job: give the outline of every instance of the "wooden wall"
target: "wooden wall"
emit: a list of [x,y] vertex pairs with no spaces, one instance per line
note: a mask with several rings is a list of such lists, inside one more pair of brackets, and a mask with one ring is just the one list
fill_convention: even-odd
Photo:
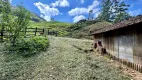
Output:
[[[139,27],[140,23],[139,25],[134,25],[128,28],[124,28],[119,30],[112,31],[105,33],[95,35],[95,41],[98,42],[96,41],[101,40],[103,44],[103,45],[109,53],[118,58],[123,59],[130,62],[138,64],[141,64],[142,66],[142,30],[140,26]],[[137,27],[134,27],[135,26]]]
[[119,58],[122,59],[126,60],[127,61],[134,62],[133,57],[133,43],[134,41],[133,36],[134,38],[133,33],[127,33],[122,35],[121,35],[117,38],[119,38],[119,43],[118,41],[119,45],[118,43],[119,47],[118,45],[119,53],[118,51],[119,55]]
[[140,64],[142,64],[142,30],[141,25],[137,30],[136,28],[135,37],[135,41],[134,54],[134,59],[135,63]]

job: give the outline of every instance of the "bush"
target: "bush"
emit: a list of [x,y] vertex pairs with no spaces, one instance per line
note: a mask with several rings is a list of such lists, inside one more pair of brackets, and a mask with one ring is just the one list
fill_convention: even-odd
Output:
[[28,38],[30,39],[26,38],[22,39],[17,42],[15,46],[9,46],[9,48],[7,49],[11,50],[9,51],[14,50],[14,52],[21,54],[25,56],[29,56],[33,55],[42,51],[46,51],[46,49],[47,49],[49,45],[49,41],[48,41],[47,37],[39,36],[35,36],[37,37]]

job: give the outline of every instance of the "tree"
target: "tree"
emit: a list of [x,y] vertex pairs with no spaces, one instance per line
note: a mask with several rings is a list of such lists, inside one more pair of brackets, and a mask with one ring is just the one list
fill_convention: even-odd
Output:
[[101,20],[110,22],[111,13],[110,9],[111,11],[111,7],[113,4],[114,3],[110,0],[103,0],[102,3],[102,10],[100,14],[97,19],[97,20]]
[[12,14],[11,11],[12,13],[11,8],[9,1],[10,0],[2,0],[0,1],[1,9],[1,15],[2,13],[1,20],[1,29],[4,29],[8,31],[11,31],[12,27],[12,26],[11,23],[12,25],[11,21],[13,17],[12,18]]
[[[1,4],[0,5],[2,5],[1,9],[2,13],[1,20],[1,25],[2,29],[6,30],[9,35],[10,38],[7,37],[8,40],[13,43],[13,45],[15,44],[17,39],[20,38],[21,35],[24,35],[20,32],[23,30],[28,26],[30,18],[30,14],[29,11],[26,10],[22,5],[18,5],[16,11],[15,9],[12,13],[10,2],[9,4],[9,0],[1,0]],[[15,14],[16,16],[13,15]]]
[[130,17],[130,15],[126,12],[128,9],[129,5],[126,5],[124,1],[122,2],[118,0],[103,0],[102,3],[102,10],[100,14],[97,19],[102,21],[106,21],[116,23],[126,19]]
[[93,14],[93,10],[91,10],[90,9],[89,14],[88,20],[92,20],[93,19],[92,12]]
[[114,2],[113,10],[114,10],[112,18],[113,20],[114,18],[113,22],[116,23],[124,20],[130,17],[130,16],[126,11],[129,9],[127,8],[131,5],[126,5],[124,1],[123,2],[115,1]]
[[13,30],[12,34],[13,32],[13,38],[12,36],[13,40],[13,45],[14,45],[16,41],[22,34],[19,32],[21,31],[28,27],[30,19],[30,15],[29,11],[26,10],[23,6],[19,5],[17,6],[18,8],[15,12],[15,14],[18,16],[14,19],[13,23],[12,27],[13,25]]

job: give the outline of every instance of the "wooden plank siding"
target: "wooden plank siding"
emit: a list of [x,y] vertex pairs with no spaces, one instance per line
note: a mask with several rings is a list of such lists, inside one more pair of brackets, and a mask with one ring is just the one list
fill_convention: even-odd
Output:
[[134,42],[133,38],[134,36],[130,33],[131,34],[127,33],[123,35],[120,35],[119,38],[119,51],[118,49],[119,53],[118,51],[119,55],[119,58],[122,59],[126,60],[127,61],[134,62],[133,57],[133,40]]
[[142,30],[141,26],[136,30],[135,39],[135,43],[134,56],[135,62],[138,64],[142,64],[142,31],[140,30]]
[[[142,73],[142,15],[136,17],[126,20],[125,20],[119,23],[108,26],[107,26],[104,28],[97,31],[93,31],[95,32],[91,34],[97,37],[93,38],[95,39],[93,40],[97,42],[98,40],[102,41],[103,45],[102,46],[106,48],[107,53],[104,54],[107,54],[112,59],[124,64]],[[103,47],[102,50],[104,49]]]
[[[102,41],[103,47],[105,47],[108,53],[109,53],[117,58],[123,59],[123,60],[134,63],[139,64],[141,64],[142,66],[142,30],[141,32],[142,28],[141,27],[137,25],[134,25],[128,28],[125,28],[112,31],[103,33],[97,34],[94,35],[95,38],[94,39],[96,43],[98,40]],[[132,27],[135,26],[137,27]]]

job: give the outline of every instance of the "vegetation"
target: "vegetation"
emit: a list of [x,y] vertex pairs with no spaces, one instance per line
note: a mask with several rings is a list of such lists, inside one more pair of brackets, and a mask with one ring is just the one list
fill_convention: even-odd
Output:
[[58,36],[63,36],[62,37],[66,36],[69,32],[67,31],[67,27],[68,28],[73,24],[61,22],[53,21],[51,22],[31,22],[29,27],[35,28],[35,27],[39,28],[43,28],[48,29],[49,27],[51,31],[52,30],[58,31],[58,35],[59,34]]
[[[47,21],[36,14],[32,12],[31,13],[28,9],[26,12],[30,13],[30,22],[38,22]],[[14,11],[18,9],[18,8],[19,7],[15,6],[10,5],[12,12],[13,13],[14,13]],[[18,16],[16,14],[11,14],[14,15],[16,17]]]
[[[23,35],[24,34],[22,34],[19,32],[23,30],[28,26],[30,17],[30,13],[28,13],[28,12],[23,6],[19,5],[18,5],[16,10],[12,12],[9,1],[8,0],[6,1],[1,1],[2,9],[1,7],[2,11],[2,14],[1,19],[2,19],[0,28],[3,29],[7,31],[7,36],[9,33],[9,37],[10,38],[6,37],[8,41],[10,41],[14,46],[19,37]],[[16,16],[16,17],[13,15],[11,14],[15,14]]]
[[[1,23],[1,29],[6,31],[6,35],[9,35],[6,38],[6,42],[5,40],[6,45],[7,45],[5,50],[11,51],[15,51],[12,53],[18,53],[25,56],[30,56],[36,53],[38,53],[42,51],[46,50],[49,45],[48,39],[44,37],[33,37],[29,39],[27,38],[23,38],[25,34],[24,30],[29,26],[30,20],[30,15],[29,11],[24,8],[23,6],[19,5],[14,10],[13,12],[10,4],[8,0],[6,1],[2,1],[2,0],[0,1],[1,3],[1,7],[2,5],[1,9],[2,13],[0,14],[2,14],[1,19],[2,20]],[[24,32],[21,32],[22,31]]]
[[115,1],[113,8],[114,6],[115,13],[113,13],[112,20],[114,17],[114,23],[116,23],[122,21],[131,17],[126,11],[129,9],[127,8],[131,5],[126,5],[124,1],[122,2],[121,3],[116,1],[116,3]]
[[11,29],[13,36],[13,45],[14,45],[17,39],[17,38],[21,36],[20,32],[21,30],[25,30],[25,27],[26,29],[29,23],[30,17],[30,13],[28,13],[26,9],[22,6],[18,6],[19,11],[18,9],[15,13],[17,16],[17,17],[14,21],[13,23],[12,30]]
[[[0,80],[45,80],[43,79],[50,80],[95,80],[95,79],[100,80],[131,80],[131,77],[127,75],[122,73],[120,68],[116,67],[115,67],[113,62],[106,58],[104,58],[92,52],[87,53],[83,51],[85,50],[89,50],[91,46],[92,41],[90,40],[81,40],[68,38],[54,37],[49,36],[50,43],[50,47],[49,47],[47,52],[42,52],[44,53],[40,54],[27,58],[22,57],[16,54],[5,54],[1,52],[0,53]],[[84,50],[80,50],[75,47],[76,46],[83,49]],[[1,50],[2,48],[2,47],[0,48]]]
[[94,31],[105,27],[109,25],[111,25],[111,23],[104,21],[88,20],[90,21],[79,22],[75,24],[68,28],[68,30],[70,33],[69,32],[68,36],[81,39],[81,38],[92,39],[92,36],[89,36],[90,34],[94,32]]
[[13,53],[17,53],[23,56],[28,57],[26,56],[31,56],[35,54],[40,53],[42,51],[46,51],[47,47],[48,49],[49,43],[49,42],[47,38],[42,36],[35,36],[37,37],[28,38],[30,39],[24,38],[19,40],[14,47],[11,47],[11,45],[7,45],[6,47],[6,51],[7,50],[11,52],[12,50]]
[[[5,43],[0,43],[0,80],[37,80],[41,79],[54,80],[131,80],[131,76],[126,75],[122,72],[122,68],[116,67],[113,62],[106,58],[103,58],[99,55],[93,53],[90,44],[93,42],[90,40],[82,40],[67,38],[48,36],[49,37],[38,36],[27,38],[24,37],[25,34],[22,32],[25,28],[30,27],[35,28],[35,27],[55,30],[59,32],[59,36],[66,36],[78,38],[86,38],[90,39],[90,37],[85,37],[87,36],[92,32],[99,29],[104,28],[104,26],[112,24],[107,22],[96,20],[92,20],[93,18],[92,16],[93,10],[90,10],[89,15],[89,20],[82,20],[77,23],[73,25],[68,23],[64,23],[55,21],[52,17],[51,22],[46,22],[46,21],[35,14],[32,14],[22,6],[20,5],[15,7],[11,7],[10,3],[6,0],[0,0],[0,28],[1,30],[5,29],[6,30],[8,35],[9,35],[6,39]],[[122,14],[118,16],[117,17],[118,21],[123,18],[121,18]],[[126,10],[121,10],[123,11],[119,13],[122,13]],[[122,5],[121,3],[123,9],[124,5],[125,4]],[[45,50],[48,48],[48,51]],[[120,10],[119,7],[118,10]]]
[[110,22],[111,14],[111,10],[110,12],[111,8],[111,6],[114,4],[110,1],[112,0],[103,0],[102,5],[102,10],[100,14],[97,18],[98,20],[102,20]]
[[126,5],[124,1],[112,0],[103,0],[102,5],[102,10],[100,14],[97,19],[97,20],[101,20],[115,23],[122,21],[131,17],[126,11],[128,10],[129,5]]
[[90,35],[89,37],[88,35],[89,35],[95,31],[103,28],[109,25],[125,20],[131,17],[126,11],[128,10],[129,5],[127,5],[123,2],[125,1],[111,0],[102,0],[102,4],[101,5],[102,9],[101,12],[97,18],[94,21],[92,16],[93,10],[91,10],[87,13],[89,13],[89,17],[88,20],[82,19],[84,20],[81,20],[70,27],[68,29],[69,33],[68,36],[76,38],[84,38],[91,39]]

